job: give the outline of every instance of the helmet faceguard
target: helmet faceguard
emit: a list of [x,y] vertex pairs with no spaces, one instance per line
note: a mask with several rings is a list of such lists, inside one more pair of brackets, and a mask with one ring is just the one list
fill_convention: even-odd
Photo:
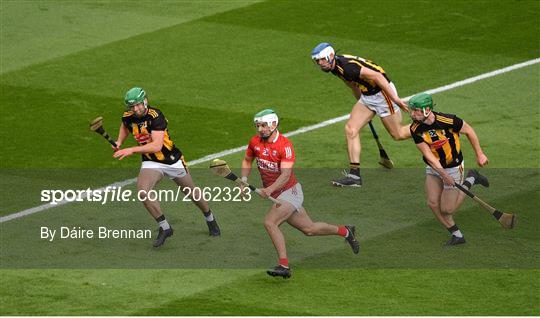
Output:
[[[254,124],[262,138],[264,139],[268,139],[274,132],[277,128],[279,124],[279,119],[277,115],[274,110],[270,109],[266,109],[262,111],[261,111],[255,115],[253,120]],[[266,135],[261,134],[261,129],[259,125],[265,123],[269,128],[270,126],[270,133]]]
[[[323,59],[325,59],[331,66],[334,62],[335,56],[335,52],[333,48],[329,43],[324,42],[319,44],[313,49],[311,53],[311,57],[314,62],[314,63],[318,64],[317,61]],[[321,69],[324,70],[322,71],[329,72],[330,70]]]

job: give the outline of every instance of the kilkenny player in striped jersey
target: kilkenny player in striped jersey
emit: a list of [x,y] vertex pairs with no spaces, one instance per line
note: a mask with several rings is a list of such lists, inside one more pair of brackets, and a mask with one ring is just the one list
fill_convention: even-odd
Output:
[[482,167],[488,164],[488,159],[482,150],[477,135],[471,126],[455,115],[441,113],[433,111],[434,104],[431,95],[423,93],[413,96],[409,101],[410,115],[414,122],[410,127],[412,137],[417,147],[423,155],[423,159],[426,164],[426,180],[425,184],[427,203],[439,221],[449,232],[451,237],[445,244],[449,246],[466,243],[463,234],[454,222],[453,215],[462,203],[466,195],[455,187],[456,182],[469,189],[475,184],[479,184],[488,187],[489,183],[486,177],[481,175],[478,170],[470,169],[464,182],[463,178],[464,162],[461,147],[460,134],[465,134],[470,142],[475,153],[477,164]]
[[[135,153],[140,153],[142,157],[142,165],[137,181],[139,197],[143,199],[143,204],[159,225],[158,235],[152,246],[159,247],[165,242],[166,238],[173,235],[173,230],[161,210],[159,201],[149,199],[146,194],[165,176],[173,180],[181,189],[185,193],[191,195],[191,199],[204,215],[211,236],[220,236],[220,229],[208,204],[199,193],[200,189],[196,187],[188,170],[181,151],[175,145],[171,139],[167,128],[168,124],[167,120],[159,109],[149,106],[145,91],[137,86],[127,92],[125,96],[125,104],[127,109],[124,113],[120,127],[114,157],[120,160]],[[122,144],[130,133],[134,136],[138,146],[120,149]],[[194,201],[194,197],[200,199]]]
[[406,103],[399,98],[396,88],[383,68],[371,61],[360,57],[349,55],[336,55],[330,43],[320,43],[311,51],[311,57],[322,71],[331,73],[342,80],[351,89],[356,102],[351,111],[350,116],[345,126],[345,133],[347,144],[350,167],[349,172],[345,172],[345,177],[331,181],[334,185],[339,186],[361,187],[362,183],[360,172],[360,157],[361,151],[360,130],[376,115],[380,117],[384,126],[394,140],[403,140],[410,137],[409,125],[402,125],[402,116],[400,109],[407,112],[408,108]]

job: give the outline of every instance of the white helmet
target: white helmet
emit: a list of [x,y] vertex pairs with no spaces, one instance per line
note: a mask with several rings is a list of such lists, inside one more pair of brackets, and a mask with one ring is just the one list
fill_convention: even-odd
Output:
[[319,44],[312,50],[311,54],[311,58],[315,61],[321,59],[326,59],[327,62],[332,63],[335,55],[335,52],[333,48],[329,43],[324,42]]
[[[270,126],[271,130],[270,135],[266,136],[261,136],[265,139],[267,138],[276,130],[279,123],[279,119],[275,111],[271,109],[266,109],[257,113],[254,117],[254,123],[257,128],[257,124],[262,123],[266,123],[269,128]],[[275,126],[274,128],[274,124],[275,122]]]
[[270,128],[275,121],[276,124],[276,128],[279,123],[279,119],[275,111],[271,109],[266,109],[257,113],[254,117],[254,124],[261,123],[267,123],[267,124]]

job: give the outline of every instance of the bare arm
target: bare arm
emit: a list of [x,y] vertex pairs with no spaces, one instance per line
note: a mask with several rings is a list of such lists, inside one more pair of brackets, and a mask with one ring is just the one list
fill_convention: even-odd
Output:
[[251,157],[245,156],[242,162],[241,174],[242,178],[243,178],[247,179],[251,173],[252,163],[254,159],[254,157]]
[[437,158],[434,156],[429,147],[426,143],[422,142],[423,143],[416,144],[417,147],[426,159],[431,167],[438,172],[441,177],[443,178],[443,182],[448,185],[454,185],[455,181],[454,180],[444,169]]
[[[119,130],[118,137],[116,141],[117,147],[115,150],[118,150],[121,146],[130,132],[129,131],[127,127],[122,123],[121,124]],[[114,147],[113,148],[114,150]]]
[[365,67],[360,70],[360,77],[370,80],[374,81],[382,90],[382,91],[386,93],[389,98],[400,107],[403,111],[408,112],[409,110],[407,104],[399,98],[399,97],[391,88],[388,81],[381,73],[377,72]]
[[134,153],[153,153],[157,152],[161,150],[163,146],[164,135],[164,131],[152,131],[151,135],[152,139],[151,142],[141,146],[137,146],[124,149],[115,152],[113,157],[121,160],[125,157],[130,155]]
[[481,167],[482,167],[488,164],[488,159],[486,155],[484,153],[480,145],[478,137],[472,127],[464,121],[461,129],[460,132],[466,135],[472,147],[475,152],[477,160],[477,164]]

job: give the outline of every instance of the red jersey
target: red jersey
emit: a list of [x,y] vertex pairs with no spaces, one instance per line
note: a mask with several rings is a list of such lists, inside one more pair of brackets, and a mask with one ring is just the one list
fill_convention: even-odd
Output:
[[[295,156],[292,144],[286,137],[277,132],[276,138],[272,141],[268,140],[264,140],[258,135],[252,137],[246,151],[246,156],[252,158],[255,156],[259,172],[261,176],[264,187],[267,187],[274,183],[281,174],[281,162],[295,162]],[[293,170],[289,179],[285,185],[280,189],[272,193],[272,197],[276,198],[284,191],[294,186],[297,182]]]

